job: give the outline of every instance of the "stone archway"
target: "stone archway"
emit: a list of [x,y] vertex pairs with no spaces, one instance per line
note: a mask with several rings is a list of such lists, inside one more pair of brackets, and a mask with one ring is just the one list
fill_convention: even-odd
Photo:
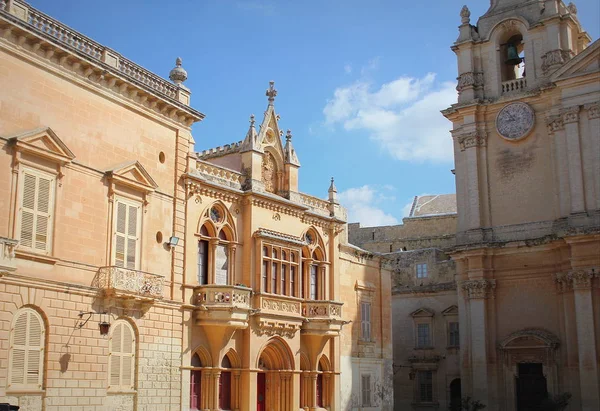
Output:
[[258,358],[258,367],[261,371],[257,374],[257,411],[264,411],[274,409],[282,411],[291,411],[293,408],[292,402],[293,398],[293,372],[295,368],[293,355],[287,343],[280,338],[274,337],[268,341],[262,350]]
[[[549,331],[531,328],[518,331],[511,334],[501,342],[499,346],[502,362],[502,370],[504,386],[504,409],[512,411],[517,409],[518,395],[529,395],[523,392],[523,378],[536,377],[535,391],[544,391],[549,394],[558,394],[558,380],[557,376],[556,351],[559,345],[559,339]],[[524,373],[525,369],[529,371],[538,370],[533,377],[530,372]],[[543,383],[546,387],[539,387]]]

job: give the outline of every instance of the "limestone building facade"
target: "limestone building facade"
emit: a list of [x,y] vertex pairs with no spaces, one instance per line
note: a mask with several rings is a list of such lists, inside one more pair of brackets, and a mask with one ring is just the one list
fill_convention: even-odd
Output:
[[579,23],[576,5],[554,0],[538,1],[492,0],[489,9],[474,25],[470,25],[470,13],[466,5],[462,10],[458,38],[452,47],[458,58],[458,102],[443,112],[453,125],[458,217],[456,244],[451,256],[457,265],[458,305],[460,332],[460,363],[463,394],[481,400],[491,410],[514,410],[535,409],[545,398],[568,392],[572,394],[569,410],[600,410],[599,361],[600,357],[600,159],[600,41],[592,41]]
[[182,84],[188,76],[179,58],[168,82],[111,49],[101,45],[19,0],[0,1],[0,334],[0,401],[20,406],[23,411],[78,410],[392,410],[391,276],[379,257],[347,243],[346,212],[338,202],[332,180],[327,201],[298,191],[299,161],[288,130],[284,143],[274,103],[277,92],[272,82],[267,91],[267,109],[258,127],[253,116],[245,137],[238,143],[196,153],[190,127],[205,116],[190,106],[190,91]]

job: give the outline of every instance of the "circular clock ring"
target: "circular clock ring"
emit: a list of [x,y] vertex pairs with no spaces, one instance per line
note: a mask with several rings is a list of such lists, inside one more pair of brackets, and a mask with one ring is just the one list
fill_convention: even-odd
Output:
[[501,109],[496,118],[496,128],[498,133],[504,138],[510,141],[517,141],[526,137],[532,130],[535,124],[535,114],[533,109],[528,104],[521,102],[514,102],[507,105]]

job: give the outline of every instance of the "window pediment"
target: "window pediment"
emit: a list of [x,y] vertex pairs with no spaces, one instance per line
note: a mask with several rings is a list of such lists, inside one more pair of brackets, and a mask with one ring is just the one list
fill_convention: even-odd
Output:
[[415,311],[410,314],[413,318],[418,317],[432,317],[434,316],[434,312],[426,308],[421,308]]
[[8,139],[14,146],[17,152],[24,153],[43,158],[55,163],[62,165],[70,163],[75,157],[75,156],[62,140],[56,134],[50,127],[45,127],[32,130],[9,137]]
[[137,191],[148,193],[155,191],[158,186],[156,182],[152,178],[142,165],[137,161],[133,161],[126,163],[117,165],[106,170],[105,174],[112,185],[114,190],[114,184],[120,184],[132,188]]
[[455,305],[453,305],[449,307],[442,311],[442,314],[445,316],[449,316],[458,315],[458,307]]

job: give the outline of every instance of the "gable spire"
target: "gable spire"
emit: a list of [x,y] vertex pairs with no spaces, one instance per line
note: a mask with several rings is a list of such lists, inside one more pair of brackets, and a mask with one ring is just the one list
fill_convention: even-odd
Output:
[[269,83],[269,87],[266,91],[266,96],[268,97],[269,105],[269,106],[273,106],[275,98],[277,95],[277,91],[274,87],[274,82],[272,79]]
[[249,119],[250,125],[248,131],[244,140],[241,146],[241,151],[256,150],[260,149],[258,142],[258,135],[255,128],[255,118],[254,114],[250,114],[250,121]]

